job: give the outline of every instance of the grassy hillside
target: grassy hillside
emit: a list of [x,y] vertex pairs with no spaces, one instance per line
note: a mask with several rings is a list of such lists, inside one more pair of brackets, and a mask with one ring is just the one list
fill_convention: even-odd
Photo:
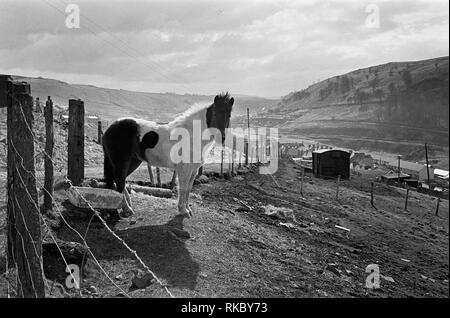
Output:
[[[448,97],[449,57],[444,57],[424,61],[391,63],[357,70],[340,76],[333,77],[310,86],[305,89],[291,93],[284,97],[276,107],[271,109],[268,113],[286,112],[295,114],[299,117],[303,117],[306,110],[331,107],[335,107],[338,112],[329,114],[330,118],[343,119],[366,119],[381,122],[398,122],[417,125],[422,127],[443,128],[448,128]],[[352,111],[342,114],[339,106],[357,106]]]
[[[355,149],[366,149],[406,155],[417,152],[417,147],[422,147],[425,142],[430,144],[437,156],[448,157],[449,125],[449,58],[444,57],[422,61],[390,63],[357,70],[346,74],[330,78],[303,89],[289,94],[252,118],[254,124],[281,128],[284,134],[301,138],[307,137],[340,146]],[[246,118],[240,118],[236,124],[243,124]],[[448,160],[443,165],[448,166]],[[414,160],[423,160],[418,157]]]
[[[25,81],[31,84],[31,88],[33,97],[38,97],[44,102],[50,95],[56,105],[66,107],[69,99],[81,99],[85,101],[86,111],[92,114],[96,114],[105,120],[112,120],[120,117],[129,116],[135,116],[144,118],[155,121],[164,122],[169,121],[195,103],[213,103],[214,96],[166,93],[137,92],[118,89],[111,89],[98,87],[90,85],[69,84],[65,82],[52,79],[23,77],[21,76],[12,76],[16,80]],[[233,115],[245,114],[247,106],[254,111],[259,111],[265,107],[274,103],[273,100],[249,96],[237,95],[235,98],[235,106],[233,110]]]

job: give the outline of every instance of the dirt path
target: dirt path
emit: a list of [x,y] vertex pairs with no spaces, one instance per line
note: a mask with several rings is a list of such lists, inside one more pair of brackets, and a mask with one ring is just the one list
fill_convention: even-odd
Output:
[[[132,197],[136,215],[110,224],[116,234],[123,238],[167,286],[176,297],[448,297],[448,201],[441,201],[440,217],[433,216],[435,199],[416,193],[412,193],[408,211],[403,211],[404,190],[376,184],[376,209],[370,205],[369,176],[355,176],[341,184],[339,201],[335,201],[335,181],[317,179],[307,174],[303,198],[299,192],[299,172],[290,161],[281,161],[279,170],[274,176],[279,188],[271,177],[252,173],[238,176],[230,180],[212,180],[208,183],[195,186],[191,198],[195,217],[187,219],[176,216],[176,200],[152,197],[136,193]],[[136,290],[130,289],[133,274],[139,267],[134,257],[94,219],[87,236],[87,241],[103,268],[117,285],[134,297],[168,297],[165,291],[155,283],[144,289]],[[98,290],[97,297],[117,296],[121,292],[92,264],[87,270],[82,286],[83,290],[92,285]],[[69,223],[81,233],[85,233],[89,218],[86,213],[66,206],[64,214]],[[382,275],[393,279],[381,279],[381,288],[374,290],[365,289],[366,267],[370,264],[378,264]],[[292,209],[296,221],[279,219],[264,215],[268,205]],[[80,241],[68,227],[62,226],[56,232],[59,238],[68,241]],[[347,228],[349,232],[335,227],[335,224]]]

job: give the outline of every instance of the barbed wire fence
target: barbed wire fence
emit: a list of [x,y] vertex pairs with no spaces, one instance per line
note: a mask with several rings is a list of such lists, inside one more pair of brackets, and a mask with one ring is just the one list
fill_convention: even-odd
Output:
[[[8,110],[7,154],[8,158],[7,203],[7,216],[6,221],[7,233],[6,260],[5,273],[1,274],[0,278],[6,280],[8,285],[7,292],[8,297],[45,297],[50,288],[49,283],[44,274],[42,244],[43,240],[50,240],[56,247],[66,268],[69,269],[69,264],[60,245],[60,241],[54,233],[39,203],[40,194],[46,194],[51,198],[53,211],[70,231],[78,237],[86,252],[83,261],[87,253],[104,276],[124,297],[131,297],[122,287],[117,284],[100,263],[86,239],[92,219],[96,217],[111,236],[131,254],[140,266],[153,278],[169,297],[175,297],[169,289],[145,263],[135,250],[130,247],[122,238],[113,231],[101,215],[82,194],[74,188],[78,195],[87,205],[92,215],[83,235],[71,225],[54,195],[45,185],[45,160],[49,160],[64,182],[73,188],[73,183],[66,174],[68,156],[66,147],[68,134],[68,127],[61,118],[52,118],[52,124],[54,129],[55,147],[53,153],[48,153],[45,148],[46,139],[42,137],[45,119],[41,112],[32,113],[33,103],[28,83],[12,83],[9,77],[2,76],[2,82],[7,84],[0,87],[0,94],[7,97],[1,102],[5,102]],[[85,138],[99,139],[97,121],[91,126]],[[73,281],[78,282],[78,294],[83,297],[79,288],[81,278],[75,276],[72,271],[66,270]],[[59,124],[53,126],[53,120]]]

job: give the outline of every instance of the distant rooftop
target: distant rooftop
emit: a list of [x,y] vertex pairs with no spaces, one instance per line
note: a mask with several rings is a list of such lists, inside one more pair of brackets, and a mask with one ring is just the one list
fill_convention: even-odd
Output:
[[348,150],[344,149],[335,148],[333,149],[321,149],[313,151],[313,153],[320,153],[318,154],[328,152],[339,151],[343,152],[350,153]]
[[389,180],[394,179],[398,179],[400,176],[400,179],[406,179],[410,177],[411,176],[402,172],[401,171],[400,175],[396,172],[394,172],[392,171],[387,174],[382,176],[382,178],[389,179]]
[[[424,165],[412,162],[400,160],[400,168],[402,169],[406,169],[418,172],[427,167]],[[398,160],[393,160],[395,161],[392,161],[388,164],[391,166],[397,167],[398,165]]]

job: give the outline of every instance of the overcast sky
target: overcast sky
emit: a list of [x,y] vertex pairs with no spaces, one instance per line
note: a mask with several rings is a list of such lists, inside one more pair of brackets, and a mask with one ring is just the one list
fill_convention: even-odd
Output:
[[[310,0],[185,0],[138,1],[134,0],[80,1],[70,0],[0,0],[0,73],[48,77],[75,83],[142,91],[213,94],[225,90],[238,94],[265,96],[280,96],[306,87],[313,82],[360,68],[392,61],[417,60],[449,55],[449,0],[330,1]],[[80,28],[66,28],[66,6],[71,3],[79,4],[80,12]],[[379,11],[379,28],[374,27],[376,13],[369,4],[377,4]]]

